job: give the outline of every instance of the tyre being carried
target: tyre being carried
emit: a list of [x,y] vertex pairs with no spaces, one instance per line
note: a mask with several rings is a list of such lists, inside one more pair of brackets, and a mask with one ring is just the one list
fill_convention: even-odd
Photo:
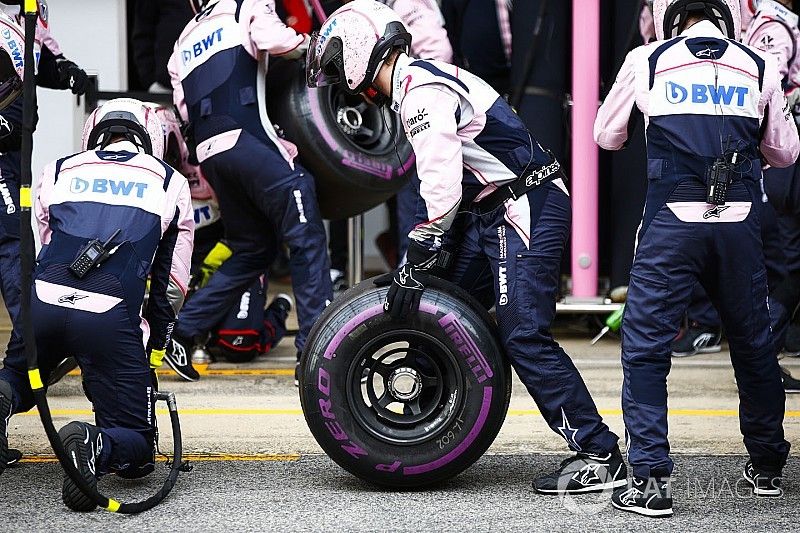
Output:
[[407,181],[414,169],[414,155],[397,115],[365,101],[361,96],[349,94],[334,86],[312,89],[306,87],[304,66],[295,62],[276,62],[270,68],[267,86],[268,93],[269,116],[284,133],[287,139],[297,145],[301,162],[315,177],[320,210],[324,218],[338,220],[362,213],[380,204],[395,194]]
[[416,488],[448,479],[468,468],[488,449],[500,430],[509,404],[511,385],[509,364],[503,354],[492,319],[484,309],[464,291],[435,277],[423,294],[419,313],[401,321],[392,319],[383,309],[387,289],[376,287],[370,279],[358,285],[333,302],[320,317],[308,338],[302,362],[301,402],[306,420],[316,440],[327,454],[344,469],[369,482],[392,488]]

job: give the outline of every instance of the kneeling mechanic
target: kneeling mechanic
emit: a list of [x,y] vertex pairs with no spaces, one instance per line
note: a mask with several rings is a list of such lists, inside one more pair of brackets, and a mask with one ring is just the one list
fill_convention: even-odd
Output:
[[[88,117],[83,136],[83,152],[49,163],[40,179],[34,207],[42,246],[33,275],[31,309],[43,382],[47,383],[49,372],[66,356],[74,356],[81,367],[86,393],[94,405],[95,423],[71,422],[58,431],[66,450],[91,486],[102,474],[113,473],[125,478],[141,478],[154,470],[155,431],[152,402],[157,385],[152,368],[159,367],[178,312],[183,303],[188,281],[194,224],[188,181],[162,160],[164,141],[162,126],[157,116],[135,99],[111,100]],[[34,404],[24,356],[6,358],[5,366],[0,372],[0,435],[5,436],[10,415],[30,410]],[[65,476],[62,492],[64,503],[75,511],[92,511],[96,506]],[[149,272],[151,281],[149,297],[143,320],[140,314]],[[0,439],[0,456],[7,454],[7,441]]]

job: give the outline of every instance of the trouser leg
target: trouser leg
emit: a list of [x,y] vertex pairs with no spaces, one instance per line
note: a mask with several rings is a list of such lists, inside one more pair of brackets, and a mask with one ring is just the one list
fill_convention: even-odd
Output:
[[784,465],[789,452],[789,443],[784,439],[783,422],[785,410],[785,397],[777,357],[777,348],[770,327],[770,317],[767,302],[768,292],[767,275],[762,254],[758,214],[752,212],[744,222],[719,226],[716,240],[718,257],[736,257],[735,261],[721,261],[717,270],[704,281],[711,295],[717,301],[726,330],[739,393],[740,428],[744,436],[744,443],[755,465],[770,471],[779,471]]
[[667,207],[662,207],[645,231],[640,236],[632,268],[625,313],[622,326],[622,353],[623,375],[622,407],[628,442],[628,458],[636,477],[667,476],[672,473],[673,463],[669,456],[667,409],[667,377],[671,364],[671,342],[675,337],[688,305],[690,294],[698,280],[698,273],[701,269],[706,246],[703,224],[690,224],[679,221]]

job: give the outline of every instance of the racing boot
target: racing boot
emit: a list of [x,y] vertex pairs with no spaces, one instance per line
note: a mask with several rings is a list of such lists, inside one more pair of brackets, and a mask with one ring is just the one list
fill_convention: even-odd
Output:
[[164,359],[171,368],[183,379],[190,382],[195,382],[199,380],[200,376],[197,370],[193,367],[190,352],[186,347],[190,344],[184,342],[180,339],[173,337],[168,345]]
[[20,450],[14,449],[9,448],[6,453],[5,467],[10,467],[18,463],[22,459],[23,455]]
[[785,393],[788,394],[796,394],[800,393],[800,380],[794,378],[788,370],[783,366],[780,367],[781,372],[781,376]]
[[783,350],[784,354],[790,357],[800,357],[800,324],[793,323],[789,325],[786,335]]
[[[103,449],[102,435],[95,426],[82,422],[71,422],[59,430],[59,435],[68,456],[89,486],[95,488],[97,483],[96,463]],[[62,491],[62,499],[65,505],[74,511],[83,512],[93,511],[96,507],[95,502],[83,493],[66,473],[63,478]]]
[[644,479],[634,477],[628,486],[619,489],[614,492],[611,499],[613,506],[618,509],[650,517],[668,517],[673,515],[670,478],[654,478]]
[[757,496],[768,497],[779,497],[784,494],[781,487],[782,479],[782,472],[773,472],[761,469],[753,465],[752,461],[749,460],[745,465],[743,473],[744,479],[752,486],[753,494]]
[[716,353],[721,351],[721,329],[718,327],[705,326],[692,321],[687,329],[682,329],[681,334],[672,342],[672,355],[675,357],[689,357],[697,354],[712,353]]
[[8,422],[12,413],[12,388],[8,382],[0,380],[0,475],[8,465],[11,458],[8,447],[8,433],[7,435]]
[[623,486],[627,481],[627,468],[624,462],[619,448],[615,447],[612,452],[602,455],[579,452],[574,456],[564,460],[555,472],[537,477],[533,482],[533,487],[535,491],[544,494],[580,494],[598,492]]

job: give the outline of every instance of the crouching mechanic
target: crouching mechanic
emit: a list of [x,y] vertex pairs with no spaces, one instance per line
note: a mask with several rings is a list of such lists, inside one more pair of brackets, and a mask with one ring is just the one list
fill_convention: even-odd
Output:
[[563,462],[559,469],[534,481],[535,490],[549,494],[590,492],[625,485],[627,471],[618,447],[618,437],[605,425],[576,367],[551,336],[562,253],[570,226],[570,202],[559,163],[535,141],[515,113],[489,85],[473,75],[443,62],[411,59],[407,54],[411,37],[394,11],[373,0],[356,0],[332,14],[309,49],[308,80],[310,87],[337,84],[350,93],[362,92],[376,102],[386,102],[399,113],[415,152],[421,197],[415,230],[411,231],[407,264],[394,273],[386,304],[387,311],[398,318],[417,311],[427,276],[437,263],[443,263],[442,241],[450,241],[456,257],[445,276],[478,297],[488,307],[496,305],[500,335],[513,365],[553,431],[562,436],[577,455]]
[[635,106],[646,119],[649,187],[644,217],[640,227],[623,323],[622,358],[624,373],[622,404],[629,446],[628,457],[634,476],[629,487],[615,491],[611,501],[616,508],[650,516],[668,516],[673,513],[669,479],[673,469],[667,434],[667,377],[670,367],[670,345],[695,283],[700,283],[720,313],[728,338],[740,399],[740,424],[749,458],[743,474],[757,496],[780,496],[781,473],[790,449],[783,432],[785,401],[767,304],[768,289],[760,231],[762,159],[775,167],[785,167],[795,162],[800,148],[797,130],[788,111],[775,57],[735,41],[740,34],[739,0],[655,0],[653,9],[658,41],[630,51],[605,102],[599,111],[594,130],[597,143],[605,149],[620,150],[628,139],[628,124]]
[[[90,485],[102,474],[112,473],[129,478],[143,477],[154,469],[153,393],[157,385],[150,367],[159,367],[188,283],[193,233],[193,214],[187,180],[159,158],[163,155],[163,136],[159,119],[140,102],[127,99],[111,100],[91,114],[84,128],[83,152],[51,163],[46,168],[38,185],[35,209],[42,246],[35,269],[31,309],[43,382],[55,365],[67,356],[74,356],[81,367],[86,391],[94,406],[96,425],[73,421],[58,431],[67,452]],[[24,412],[34,406],[24,356],[8,358],[0,374],[0,404],[12,407],[0,415],[4,435],[9,414]],[[95,507],[66,476],[61,494],[66,505],[75,511],[89,511]],[[151,279],[149,297],[143,320],[140,315],[148,273]]]
[[[190,21],[178,40],[169,64],[174,90],[173,98],[183,120],[189,122],[201,169],[216,193],[224,219],[225,238],[234,255],[223,263],[204,288],[195,293],[181,314],[175,337],[185,345],[214,328],[243,293],[271,264],[281,242],[289,246],[292,283],[297,305],[299,332],[295,340],[299,358],[312,325],[332,297],[330,270],[325,231],[319,211],[313,177],[295,161],[296,147],[278,137],[266,113],[264,82],[269,56],[281,56],[289,59],[303,57],[309,36],[298,35],[275,15],[274,0],[220,0],[213,2]],[[198,379],[198,373],[187,367],[182,374],[186,379]]]

